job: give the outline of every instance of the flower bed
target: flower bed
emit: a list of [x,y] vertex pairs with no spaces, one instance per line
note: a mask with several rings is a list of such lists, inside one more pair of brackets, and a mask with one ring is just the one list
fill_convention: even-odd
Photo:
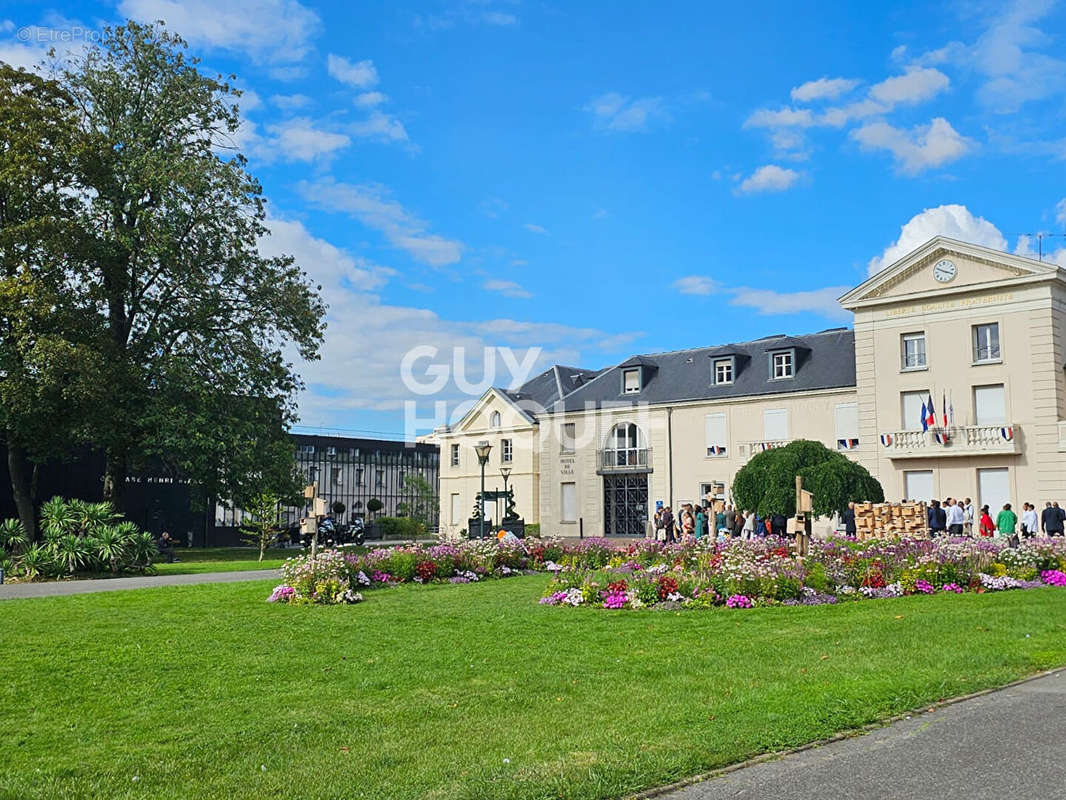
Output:
[[617,610],[656,607],[669,608],[722,606],[733,610],[772,605],[813,605],[920,594],[982,592],[1066,585],[1066,542],[1062,539],[1035,539],[1011,549],[1002,541],[959,539],[868,541],[837,539],[813,543],[807,558],[794,558],[787,541],[770,537],[749,541],[734,540],[669,546],[643,542],[603,555],[594,547],[565,552],[540,603],[546,605],[591,606]]

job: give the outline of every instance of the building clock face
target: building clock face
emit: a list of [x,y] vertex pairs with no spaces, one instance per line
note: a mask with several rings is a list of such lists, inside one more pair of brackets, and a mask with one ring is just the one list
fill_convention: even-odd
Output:
[[933,275],[936,280],[942,283],[950,282],[956,276],[957,270],[956,266],[951,260],[943,259],[936,264],[933,269]]

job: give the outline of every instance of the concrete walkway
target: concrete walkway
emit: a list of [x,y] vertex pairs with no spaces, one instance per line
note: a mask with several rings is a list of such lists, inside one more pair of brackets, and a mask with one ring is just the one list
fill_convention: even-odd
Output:
[[119,578],[12,584],[0,584],[0,600],[7,599],[70,595],[180,585],[188,585],[274,579],[280,579],[280,571],[275,569],[205,573],[145,576]]
[[668,800],[719,800],[723,798],[770,800],[840,800],[863,797],[891,800],[922,798],[966,798],[972,800],[1015,798],[1066,798],[1066,670],[1002,690],[937,708],[854,738],[849,738],[738,769],[676,791],[657,794]]

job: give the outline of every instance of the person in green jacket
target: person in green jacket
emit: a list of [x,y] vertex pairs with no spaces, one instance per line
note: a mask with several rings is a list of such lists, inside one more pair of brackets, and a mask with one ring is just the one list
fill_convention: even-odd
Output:
[[1015,527],[1017,523],[1017,516],[1011,509],[1011,503],[1006,503],[998,514],[996,523],[998,532],[1000,536],[1009,537],[1015,533]]
[[707,518],[702,504],[697,506],[695,533],[696,539],[700,539],[704,535],[704,531],[707,523]]

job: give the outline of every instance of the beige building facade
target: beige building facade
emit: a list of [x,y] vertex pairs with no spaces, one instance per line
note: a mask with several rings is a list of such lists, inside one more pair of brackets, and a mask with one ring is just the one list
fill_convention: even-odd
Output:
[[737,471],[756,453],[798,439],[815,439],[859,461],[881,482],[888,500],[966,497],[991,506],[1066,500],[1066,273],[1055,266],[938,236],[843,296],[840,304],[854,314],[853,328],[639,356],[598,372],[556,366],[514,392],[491,389],[454,428],[441,429],[441,526],[464,529],[480,487],[480,470],[473,446],[483,439],[493,444],[486,488],[503,488],[498,469],[509,462],[519,513],[548,535],[645,535],[657,502],[672,506],[708,498],[730,500],[730,487]]

